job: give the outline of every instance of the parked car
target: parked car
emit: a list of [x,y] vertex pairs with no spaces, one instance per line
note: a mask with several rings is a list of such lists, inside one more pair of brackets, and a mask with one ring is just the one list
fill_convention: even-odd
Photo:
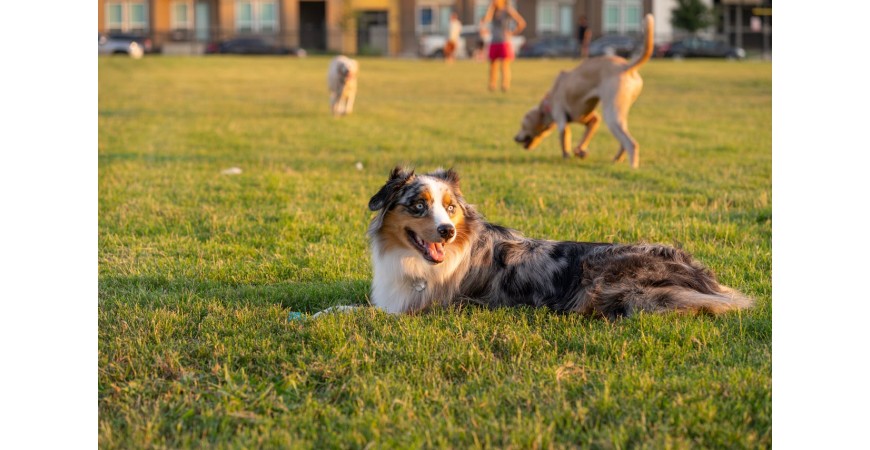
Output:
[[676,58],[689,58],[693,57],[712,58],[743,59],[746,55],[745,50],[741,48],[732,46],[724,42],[694,37],[672,43],[660,46],[660,51],[665,57]]
[[98,50],[99,54],[112,55],[126,55],[136,59],[140,58],[144,55],[145,51],[144,47],[134,39],[126,38],[120,38],[98,33]]
[[[462,28],[459,44],[458,42],[456,53],[457,58],[470,57],[473,53],[475,48],[482,41],[485,47],[491,39],[490,35],[480,36],[479,26],[475,25],[465,25]],[[432,58],[445,56],[443,50],[446,43],[446,36],[439,34],[423,35],[418,42],[418,52],[419,56]],[[522,47],[525,42],[525,37],[516,35],[511,38],[514,50],[517,51]]]
[[637,48],[639,43],[636,39],[630,36],[622,35],[605,35],[593,40],[589,45],[589,57],[609,55],[614,55],[627,58],[631,56]]
[[523,45],[518,53],[519,57],[577,57],[579,53],[577,40],[572,36],[549,36],[530,40]]
[[110,39],[119,40],[135,41],[141,46],[143,50],[146,54],[150,53],[154,53],[155,49],[152,44],[152,41],[149,37],[136,34],[122,33],[108,33],[107,35]]
[[298,55],[303,51],[300,49],[295,49],[271,43],[262,38],[256,37],[240,37],[217,42],[211,42],[206,46],[205,53],[210,54],[228,54],[251,55]]

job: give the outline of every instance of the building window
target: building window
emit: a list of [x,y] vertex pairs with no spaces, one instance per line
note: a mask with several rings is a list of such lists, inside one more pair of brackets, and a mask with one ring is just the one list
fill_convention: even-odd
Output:
[[170,11],[170,16],[171,28],[174,30],[178,30],[185,31],[193,28],[191,9],[190,3],[186,2],[173,2]]
[[252,0],[239,0],[236,4],[236,19],[235,24],[237,32],[246,33],[274,33],[278,31],[278,22],[277,3],[273,0],[262,1]]
[[106,3],[107,12],[106,17],[106,27],[109,33],[115,32],[136,33],[145,34],[148,30],[148,11],[147,4],[143,1],[117,1]]
[[445,34],[449,33],[450,23],[450,16],[453,11],[452,7],[446,6],[448,7],[440,7],[440,19],[439,23],[440,31]]
[[573,35],[573,7],[569,4],[560,4],[560,34],[567,36],[569,35]]
[[551,1],[540,1],[537,6],[537,29],[540,34],[572,35],[573,12],[573,8],[571,4]]
[[278,27],[277,24],[277,7],[275,2],[265,2],[259,4],[259,13],[258,17],[259,29],[260,32],[276,32]]
[[446,2],[441,3],[429,3],[418,6],[417,13],[417,25],[416,30],[418,34],[428,33],[445,34],[449,31],[449,24],[450,16],[453,11],[452,3]]
[[641,31],[641,17],[642,7],[641,0],[605,0],[603,23],[604,33],[627,34],[637,33]]
[[420,10],[419,29],[422,31],[430,31],[433,27],[434,22],[433,17],[433,7],[421,7]]

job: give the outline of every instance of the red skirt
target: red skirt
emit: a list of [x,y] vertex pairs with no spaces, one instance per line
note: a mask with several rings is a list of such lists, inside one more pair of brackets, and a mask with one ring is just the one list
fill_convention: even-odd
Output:
[[514,57],[513,51],[510,42],[503,42],[499,43],[490,44],[489,49],[489,60],[492,61],[499,59],[513,59]]

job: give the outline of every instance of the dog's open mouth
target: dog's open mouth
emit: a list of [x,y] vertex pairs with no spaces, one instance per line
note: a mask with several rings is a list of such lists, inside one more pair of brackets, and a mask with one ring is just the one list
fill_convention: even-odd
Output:
[[436,264],[443,262],[445,256],[443,244],[439,242],[435,243],[431,243],[427,242],[418,236],[411,229],[406,229],[409,239],[413,246],[418,249],[426,260]]

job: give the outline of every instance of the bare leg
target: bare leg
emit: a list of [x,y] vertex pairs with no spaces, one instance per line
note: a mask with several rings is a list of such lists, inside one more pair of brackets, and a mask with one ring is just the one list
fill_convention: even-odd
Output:
[[490,91],[494,91],[496,87],[497,67],[497,60],[491,60],[489,70],[489,82],[488,87]]
[[600,124],[600,118],[596,112],[593,112],[581,118],[580,123],[586,126],[584,134],[574,151],[575,156],[582,158],[586,157],[588,153],[588,147],[589,143],[596,132]]
[[506,58],[507,59],[502,60],[501,72],[502,82],[501,86],[501,90],[505,92],[510,88],[511,77],[511,73],[510,66],[511,60]]

